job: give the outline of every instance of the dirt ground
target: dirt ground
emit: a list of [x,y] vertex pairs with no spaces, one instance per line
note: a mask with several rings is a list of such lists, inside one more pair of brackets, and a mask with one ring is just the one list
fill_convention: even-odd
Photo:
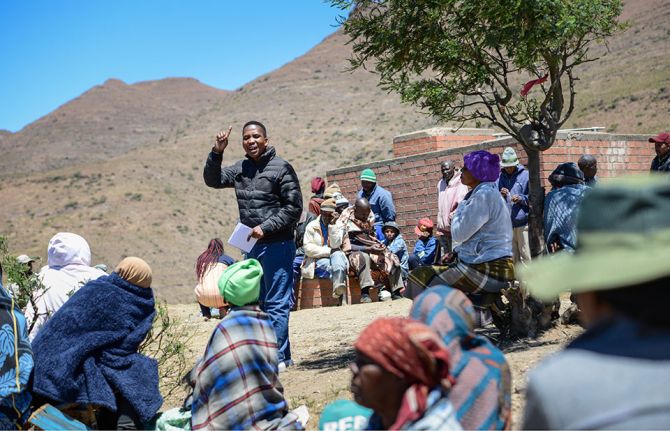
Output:
[[[388,316],[406,316],[411,306],[411,300],[402,299],[398,301],[303,310],[292,313],[290,319],[290,335],[292,355],[295,365],[279,376],[291,408],[306,403],[310,412],[309,429],[316,428],[320,412],[327,403],[338,398],[351,398],[349,391],[350,373],[348,366],[354,356],[352,345],[362,328],[377,317]],[[512,397],[513,407],[513,427],[518,429],[521,419],[527,373],[544,357],[556,351],[582,331],[577,325],[565,326],[559,324],[536,339],[520,341],[504,350],[512,371],[513,381]],[[170,314],[192,327],[194,335],[190,343],[190,356],[195,360],[204,350],[210,335],[219,320],[215,319],[205,322],[199,315],[197,304],[170,306]],[[166,399],[163,409],[174,407],[181,403],[183,396],[180,392]]]

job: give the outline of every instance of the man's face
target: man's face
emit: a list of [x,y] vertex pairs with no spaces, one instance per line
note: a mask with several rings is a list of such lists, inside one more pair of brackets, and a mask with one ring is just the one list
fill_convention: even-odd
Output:
[[655,142],[655,151],[658,156],[662,158],[669,154],[670,152],[670,144],[669,144],[665,142]]
[[363,180],[361,183],[362,189],[367,193],[369,193],[374,187],[376,183],[368,181]]
[[512,167],[507,167],[503,168],[506,173],[510,175],[512,175],[516,170],[516,166],[510,166]]
[[321,218],[324,224],[330,224],[331,221],[334,213],[331,211],[323,211],[322,209],[321,214]]
[[354,217],[358,220],[363,221],[367,221],[370,213],[370,208],[357,205],[356,205],[354,209]]
[[391,227],[388,227],[383,229],[383,233],[388,243],[390,243],[396,238],[397,234],[395,229]]
[[592,166],[587,166],[582,169],[581,169],[583,173],[586,178],[592,178],[596,176],[597,172],[597,165],[595,164]]
[[443,179],[447,182],[451,180],[453,178],[455,171],[455,165],[449,162],[444,162],[441,166],[441,171]]
[[243,147],[247,155],[254,160],[258,160],[265,151],[267,146],[268,140],[264,134],[263,129],[256,125],[248,125],[243,131]]

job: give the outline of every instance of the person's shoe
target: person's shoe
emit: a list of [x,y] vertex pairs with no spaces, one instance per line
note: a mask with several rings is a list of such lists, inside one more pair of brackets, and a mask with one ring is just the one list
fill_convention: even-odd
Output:
[[342,297],[345,292],[346,288],[346,286],[344,285],[340,285],[334,288],[333,296],[334,298],[338,298]]
[[288,367],[289,367],[295,364],[294,363],[292,360],[286,360],[288,361],[283,361],[278,364],[278,372],[280,373],[286,371]]
[[362,294],[360,298],[360,303],[372,303],[372,300],[369,294]]
[[379,293],[379,300],[380,302],[384,302],[392,300],[392,295],[389,291],[385,290],[381,290]]
[[394,300],[396,300],[404,298],[399,292],[393,292],[392,295],[391,299]]

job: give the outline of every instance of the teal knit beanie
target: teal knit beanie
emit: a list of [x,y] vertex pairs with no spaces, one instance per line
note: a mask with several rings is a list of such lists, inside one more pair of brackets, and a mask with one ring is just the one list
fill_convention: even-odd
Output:
[[218,282],[218,288],[225,302],[234,306],[242,306],[253,303],[258,301],[260,290],[260,283],[263,272],[260,262],[255,259],[247,259],[229,266],[222,274]]
[[367,168],[362,171],[360,178],[361,181],[367,181],[371,182],[376,183],[377,181],[376,175],[372,169],[368,168]]

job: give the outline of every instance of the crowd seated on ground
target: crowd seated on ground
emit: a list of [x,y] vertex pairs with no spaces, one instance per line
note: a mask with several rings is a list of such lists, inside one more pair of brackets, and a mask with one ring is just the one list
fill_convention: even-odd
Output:
[[[670,422],[667,388],[670,383],[670,323],[665,307],[670,276],[665,256],[670,228],[670,186],[664,178],[638,178],[599,183],[592,189],[584,184],[586,167],[563,162],[548,177],[553,189],[545,199],[544,225],[549,252],[565,251],[533,262],[518,272],[534,296],[551,302],[564,290],[572,291],[586,331],[529,374],[523,429],[643,428],[669,428]],[[351,423],[371,429],[509,429],[511,425],[511,375],[503,353],[474,328],[477,293],[498,292],[515,278],[511,248],[513,227],[509,209],[495,182],[501,169],[498,157],[483,150],[467,154],[458,180],[470,189],[449,216],[453,252],[435,264],[429,259],[409,273],[407,295],[415,299],[408,318],[380,318],[363,330],[354,344],[355,360],[351,365],[353,403],[345,402],[348,418],[344,422],[322,421],[330,431]],[[151,267],[139,257],[124,258],[110,275],[92,266],[89,243],[77,234],[57,233],[48,244],[48,264],[36,275],[29,273],[34,259],[24,254],[16,259],[25,277],[37,277],[44,285],[35,308],[28,307],[30,319],[24,316],[9,288],[0,284],[0,377],[0,426],[4,429],[23,429],[33,409],[48,403],[96,429],[147,429],[162,405],[157,362],[138,352],[156,316]],[[269,315],[258,307],[263,270],[255,258],[236,263],[224,253],[222,240],[214,238],[196,262],[197,301],[206,307],[231,307],[213,331],[202,358],[192,372],[194,389],[187,413],[190,429],[304,429],[304,420],[289,407],[280,382],[277,338]],[[344,290],[348,266],[360,281],[364,301],[373,286],[387,293],[386,298],[399,298],[407,272],[409,253],[396,220],[383,222],[384,241],[377,240],[377,219],[368,200],[360,197],[351,207],[339,188],[321,181],[313,181],[313,219],[304,225],[302,276],[332,277],[336,297]],[[415,233],[425,240],[431,237],[432,220],[421,219]],[[661,150],[670,146],[670,135],[655,142]],[[29,341],[28,320],[39,322]],[[376,180],[374,173],[365,172],[365,181]]]

